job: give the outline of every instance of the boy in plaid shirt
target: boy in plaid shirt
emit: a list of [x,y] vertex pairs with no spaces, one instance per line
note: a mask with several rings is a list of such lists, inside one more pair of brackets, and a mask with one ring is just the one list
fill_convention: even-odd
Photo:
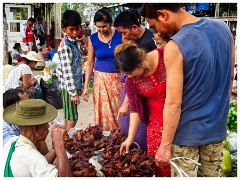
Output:
[[73,10],[68,10],[63,13],[62,18],[62,25],[64,32],[65,30],[66,35],[62,41],[58,49],[58,54],[60,62],[58,66],[57,72],[59,75],[60,87],[62,95],[63,106],[65,121],[64,125],[67,131],[68,131],[75,126],[78,119],[77,105],[80,104],[80,98],[79,98],[82,86],[82,73],[81,56],[80,45],[77,40],[79,33],[79,28],[81,24],[81,18],[78,12]]

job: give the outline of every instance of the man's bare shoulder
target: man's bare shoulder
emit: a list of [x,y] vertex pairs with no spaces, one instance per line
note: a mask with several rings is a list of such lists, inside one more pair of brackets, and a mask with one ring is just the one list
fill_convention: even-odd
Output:
[[180,50],[178,45],[174,40],[170,40],[164,47],[164,53],[177,53],[178,52],[179,54]]
[[171,40],[165,45],[164,50],[164,59],[167,60],[174,59],[178,59],[178,58],[182,60],[183,60],[182,54],[180,49],[179,48],[178,44],[173,40]]

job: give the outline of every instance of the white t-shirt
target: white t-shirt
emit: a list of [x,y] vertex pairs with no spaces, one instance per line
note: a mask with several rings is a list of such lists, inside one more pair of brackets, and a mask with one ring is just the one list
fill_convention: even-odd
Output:
[[[58,169],[53,164],[49,164],[46,158],[38,151],[33,143],[27,138],[21,135],[17,141],[16,145],[15,150],[12,155],[12,157],[10,163],[11,169],[14,177],[57,177],[58,175]],[[5,167],[6,162],[7,158],[11,145],[11,144],[16,138],[17,137],[12,137],[5,145],[3,151],[3,167]]]
[[13,69],[12,69],[7,78],[5,85],[5,91],[9,89],[13,89],[17,87],[22,86],[22,82],[20,78],[24,75],[26,74],[30,74],[32,78],[32,74],[33,74],[31,69],[28,65],[24,64],[21,64],[17,66]]

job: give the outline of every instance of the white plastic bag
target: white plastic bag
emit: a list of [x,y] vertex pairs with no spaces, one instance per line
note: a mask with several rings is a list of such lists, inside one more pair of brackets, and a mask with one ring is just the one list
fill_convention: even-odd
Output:
[[51,84],[53,80],[52,81],[52,76],[48,73],[44,71],[43,72],[44,74],[42,78],[46,83],[47,84]]
[[188,177],[188,176],[176,163],[172,162],[177,159],[185,159],[193,161],[193,162],[199,166],[201,165],[201,164],[194,160],[190,158],[184,157],[175,157],[177,158],[173,158],[170,160],[170,164],[173,165],[171,166],[175,168],[182,178],[183,177]]
[[58,116],[52,121],[58,125],[63,126],[64,124],[64,120],[60,114],[58,112]]
[[231,135],[230,133],[228,137],[229,145],[228,149],[231,154],[236,152],[237,150],[237,133],[231,133]]

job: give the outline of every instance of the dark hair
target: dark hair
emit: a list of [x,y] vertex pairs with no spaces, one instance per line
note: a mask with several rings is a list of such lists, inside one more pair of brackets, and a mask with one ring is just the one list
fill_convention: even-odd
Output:
[[32,21],[30,22],[34,23],[36,22],[35,18],[30,17],[28,20],[28,21]]
[[88,26],[90,23],[90,21],[85,21],[85,25]]
[[94,22],[96,25],[96,22],[102,22],[102,21],[106,23],[111,23],[113,22],[112,17],[108,9],[106,8],[101,8],[103,9],[99,9],[95,14],[94,18]]
[[170,39],[171,38],[163,34],[155,33],[153,34],[157,34],[161,39],[162,37],[162,40],[168,42]]
[[17,88],[15,89],[11,89],[7,90],[4,94],[3,92],[3,107],[4,109],[11,105],[12,105],[18,102],[19,100],[20,102],[20,95],[19,97],[18,93],[24,93],[25,91],[21,89],[17,89]]
[[19,43],[15,43],[13,47],[14,49],[18,49],[16,48],[21,47],[21,44]]
[[24,58],[26,59],[26,63],[28,66],[32,61],[27,59],[28,58]]
[[37,53],[38,53],[38,49],[36,45],[33,45],[31,50]]
[[22,61],[25,61],[27,65],[31,62],[33,61],[27,59],[26,57],[22,57]]
[[115,48],[114,53],[114,60],[115,68],[118,70],[125,72],[131,72],[135,70],[141,63],[143,60],[145,56],[145,51],[142,49],[137,47],[137,46],[138,45],[131,41],[130,41],[120,44]]
[[69,26],[80,26],[82,22],[80,15],[77,11],[73,10],[67,10],[63,13],[62,18],[62,26],[65,28]]
[[177,12],[181,7],[181,4],[179,3],[143,3],[141,10],[141,14],[143,17],[147,17],[151,19],[156,19],[158,16],[157,11],[160,10],[165,9],[173,12]]
[[38,17],[37,19],[38,21],[42,20],[42,17]]
[[163,34],[159,36],[165,41],[168,42],[170,39],[171,38]]
[[139,19],[141,15],[141,14],[139,10],[135,9],[131,9],[130,12],[134,13]]
[[122,12],[118,15],[114,21],[114,27],[118,27],[120,26],[124,28],[131,29],[134,24],[140,27],[140,22],[139,24],[138,18],[135,13],[133,13],[129,11],[124,11]]

